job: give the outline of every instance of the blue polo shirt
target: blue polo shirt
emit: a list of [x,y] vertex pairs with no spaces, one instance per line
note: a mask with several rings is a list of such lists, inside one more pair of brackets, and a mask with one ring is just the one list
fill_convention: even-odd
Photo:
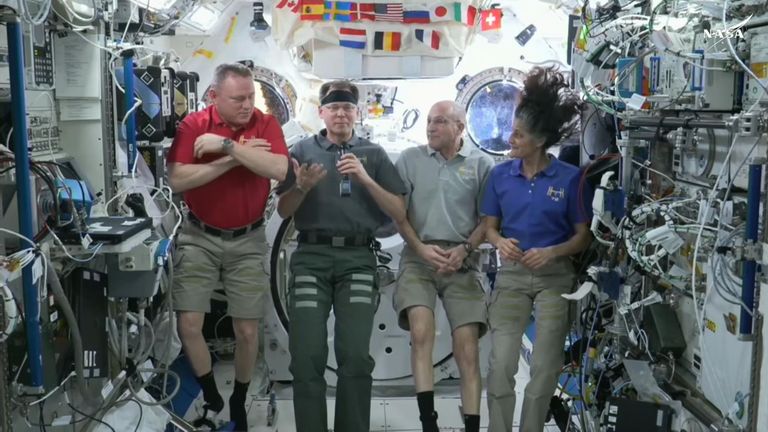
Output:
[[574,235],[574,224],[589,223],[592,217],[591,206],[592,189],[585,180],[581,192],[581,206],[579,194],[580,172],[578,168],[551,157],[549,166],[529,181],[522,172],[522,161],[518,159],[508,161],[495,166],[489,177],[481,207],[482,214],[499,218],[501,222],[501,232],[504,237],[518,239],[521,250],[557,245],[566,241]]

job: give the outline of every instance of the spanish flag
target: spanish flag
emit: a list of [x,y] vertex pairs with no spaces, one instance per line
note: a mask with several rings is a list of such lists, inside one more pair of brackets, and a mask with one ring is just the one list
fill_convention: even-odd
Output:
[[301,0],[301,14],[300,19],[303,21],[322,21],[325,9],[325,0]]
[[399,51],[401,46],[401,32],[386,32],[376,31],[374,37],[374,50],[393,51]]

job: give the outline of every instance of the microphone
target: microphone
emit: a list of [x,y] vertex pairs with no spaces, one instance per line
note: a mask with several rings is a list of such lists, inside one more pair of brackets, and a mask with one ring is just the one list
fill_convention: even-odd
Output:
[[[351,181],[348,174],[344,174],[339,184],[339,193],[341,197],[346,197],[351,196]],[[339,147],[338,153],[340,158],[347,153],[347,145],[344,141]]]

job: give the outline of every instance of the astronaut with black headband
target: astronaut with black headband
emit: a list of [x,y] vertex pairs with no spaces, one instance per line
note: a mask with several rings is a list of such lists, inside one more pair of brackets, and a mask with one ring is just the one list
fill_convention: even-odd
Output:
[[282,218],[293,217],[300,242],[290,261],[289,303],[291,371],[293,378],[295,421],[299,432],[324,432],[328,430],[326,404],[327,320],[332,307],[335,315],[334,344],[337,362],[336,412],[333,430],[337,432],[357,432],[370,430],[370,401],[374,361],[368,352],[373,322],[379,299],[376,271],[377,263],[373,248],[375,230],[392,220],[400,222],[406,219],[404,196],[407,191],[395,167],[382,147],[355,135],[353,127],[358,117],[358,88],[349,81],[333,81],[321,85],[319,114],[326,126],[321,132],[296,144],[291,151],[293,169],[277,189],[279,196],[277,210]]

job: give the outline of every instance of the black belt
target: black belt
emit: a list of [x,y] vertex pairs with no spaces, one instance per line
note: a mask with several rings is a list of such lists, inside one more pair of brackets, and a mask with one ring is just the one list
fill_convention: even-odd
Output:
[[299,243],[319,245],[329,245],[333,247],[371,247],[374,243],[374,237],[366,234],[361,234],[348,236],[323,234],[312,232],[300,232],[298,236]]
[[194,225],[198,227],[206,233],[219,237],[225,240],[232,240],[248,233],[262,226],[264,221],[263,218],[249,225],[240,228],[232,229],[223,229],[211,226],[203,222],[190,212],[188,215],[189,221]]

